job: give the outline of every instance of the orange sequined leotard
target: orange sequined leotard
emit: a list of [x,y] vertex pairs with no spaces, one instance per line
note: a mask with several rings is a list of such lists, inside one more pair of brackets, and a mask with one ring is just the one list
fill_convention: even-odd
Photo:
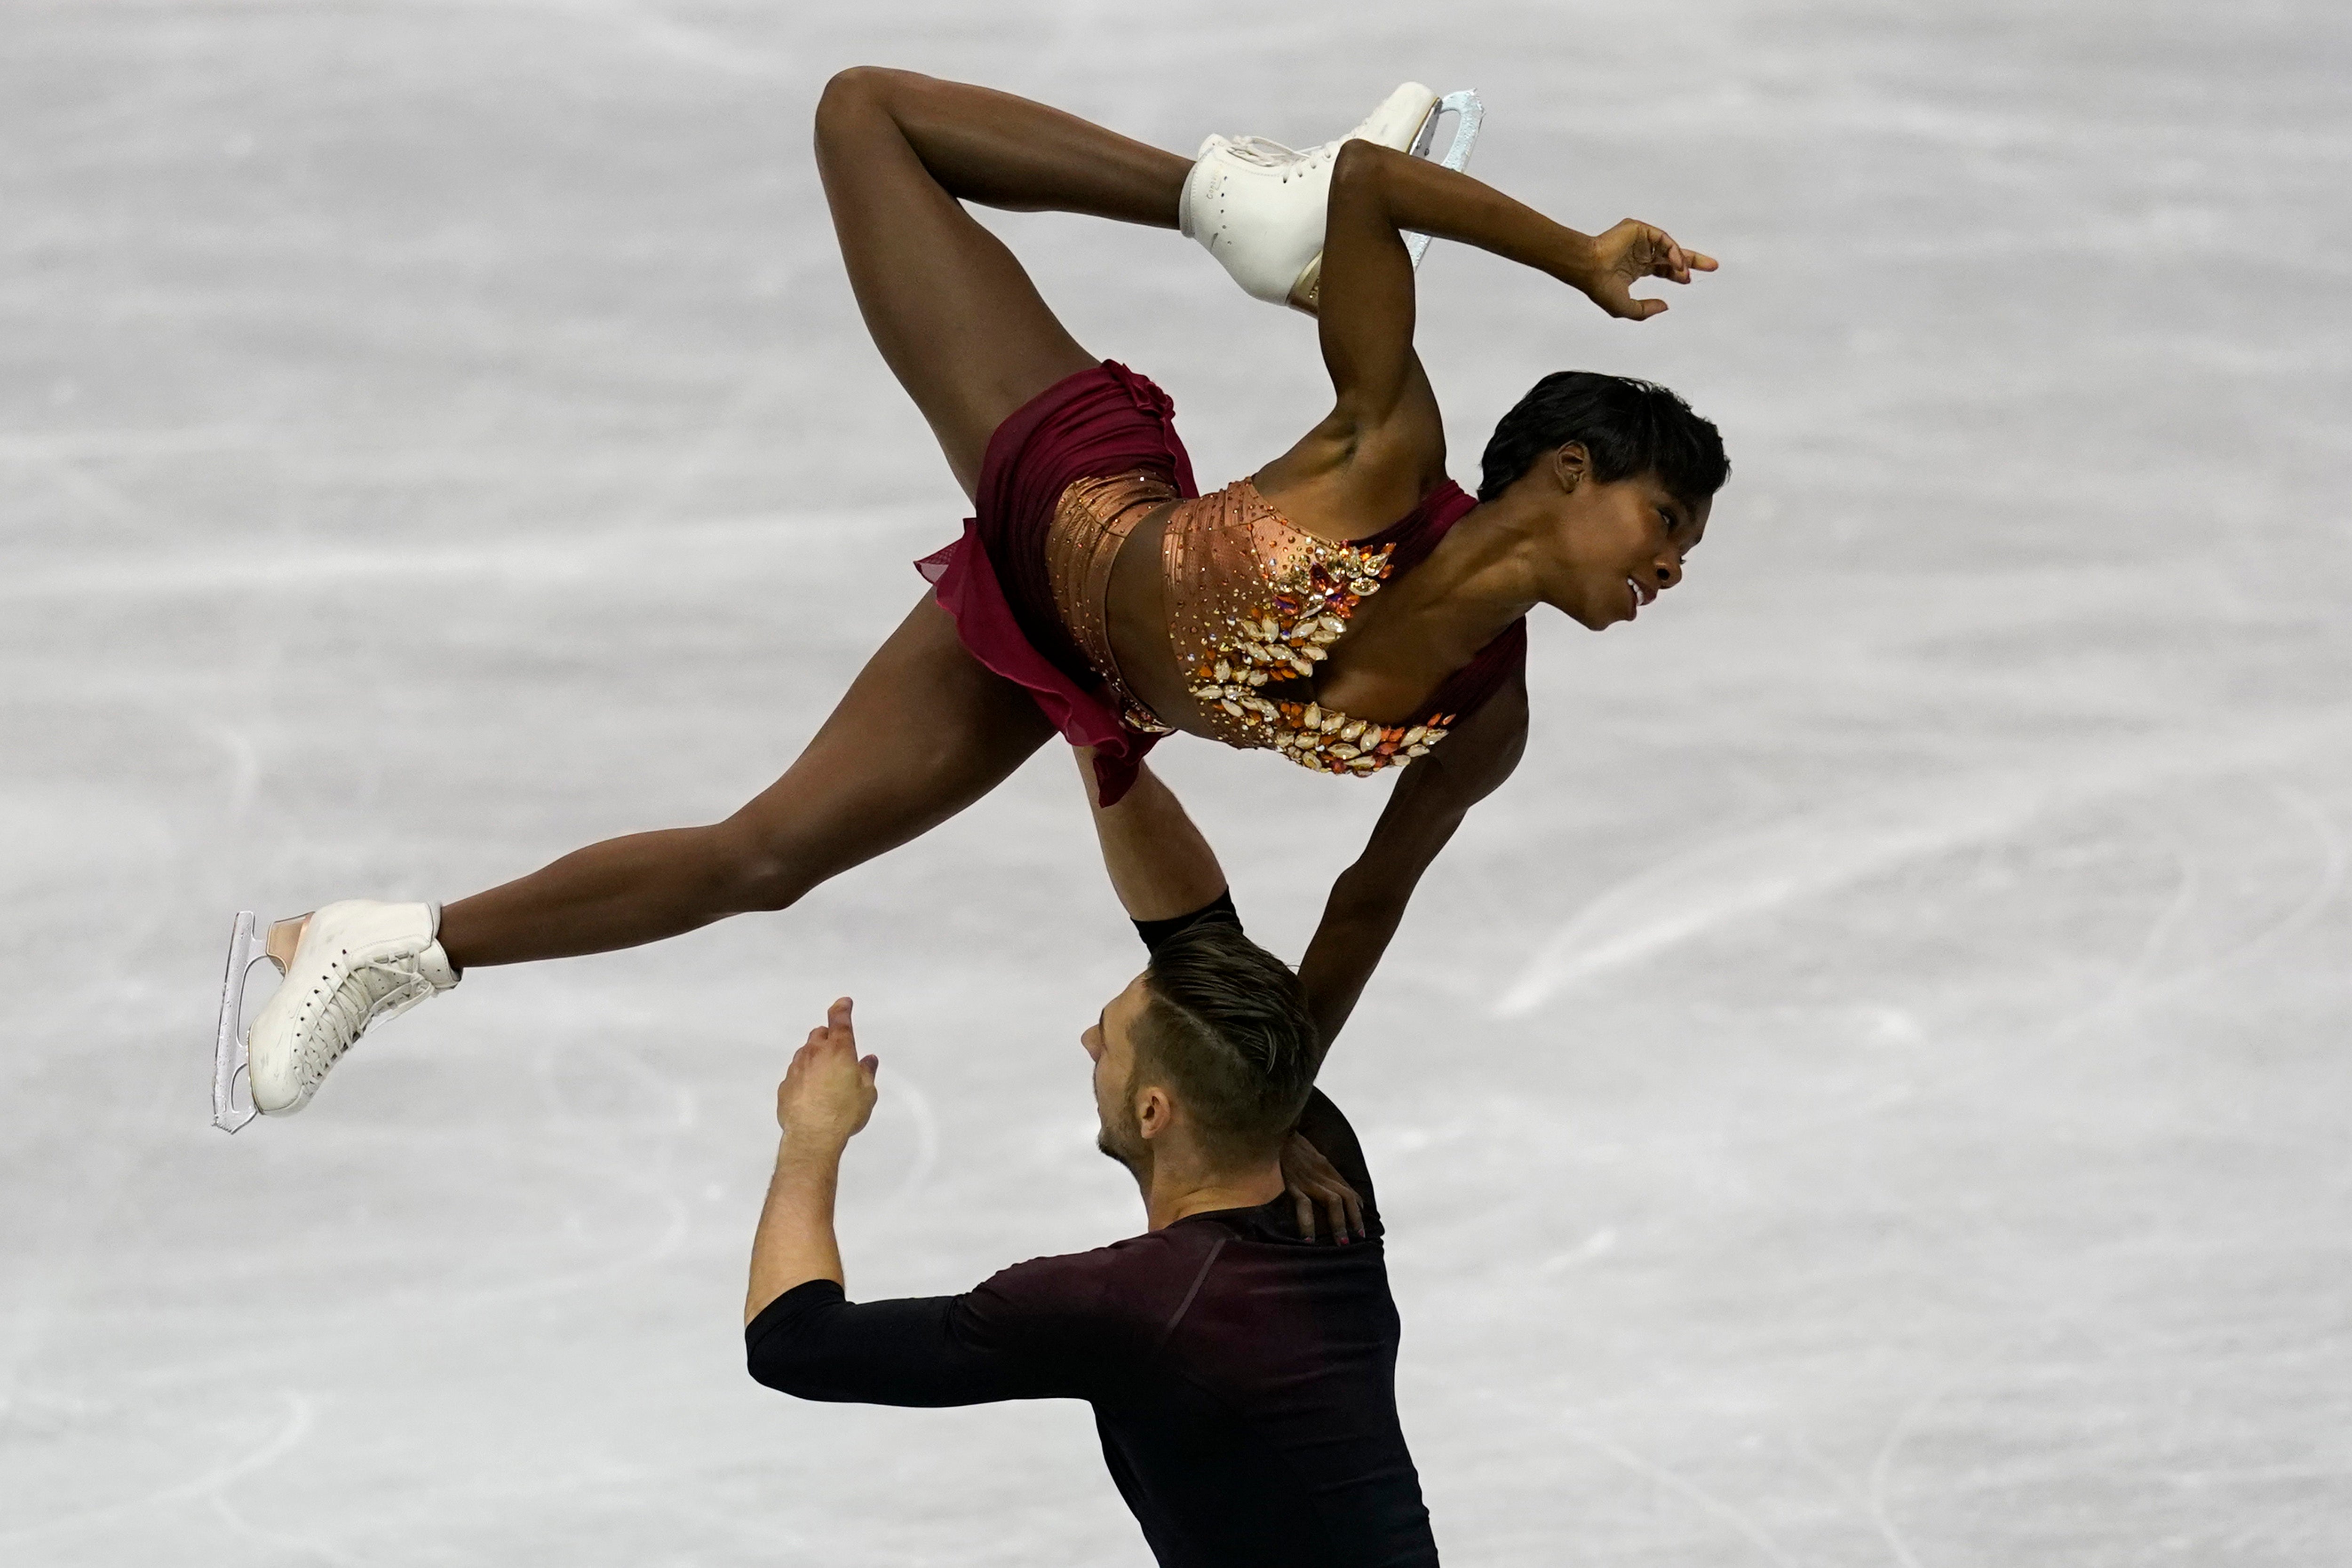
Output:
[[[1455,719],[1490,696],[1524,659],[1524,622],[1516,622],[1441,686],[1418,723],[1381,726],[1323,706],[1314,697],[1313,676],[1360,601],[1427,556],[1443,535],[1475,504],[1450,482],[1433,492],[1406,519],[1367,538],[1337,545],[1297,529],[1244,478],[1206,497],[1179,501],[1167,517],[1161,538],[1171,652],[1215,737],[1237,747],[1270,749],[1316,770],[1356,776],[1405,766],[1442,740]],[[1117,699],[1123,723],[1145,734],[1168,734],[1169,727],[1132,695],[1119,677],[1103,611],[1117,552],[1141,517],[1177,493],[1157,475],[1138,473],[1076,481],[1063,491],[1047,537],[1046,563],[1056,610],[1079,651]]]

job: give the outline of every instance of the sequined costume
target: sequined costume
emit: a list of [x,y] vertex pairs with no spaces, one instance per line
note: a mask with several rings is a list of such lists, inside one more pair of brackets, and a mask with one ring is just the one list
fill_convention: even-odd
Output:
[[1382,726],[1318,704],[1313,692],[1316,671],[1360,604],[1397,570],[1397,539],[1331,543],[1298,529],[1246,479],[1174,508],[1162,533],[1162,552],[1172,653],[1214,737],[1238,747],[1276,749],[1287,758],[1317,770],[1360,775],[1406,765],[1442,740],[1456,716],[1444,706],[1451,689],[1442,689],[1418,723]]
[[1233,746],[1271,749],[1317,770],[1361,775],[1410,763],[1504,685],[1525,664],[1525,621],[1515,622],[1441,685],[1416,723],[1381,727],[1316,704],[1312,674],[1361,599],[1418,565],[1475,502],[1449,482],[1430,492],[1408,516],[1370,538],[1335,545],[1297,530],[1245,480],[1200,498],[1164,392],[1127,368],[1108,361],[1058,382],[1007,418],[990,439],[963,538],[917,564],[982,665],[1022,685],[1069,741],[1094,747],[1099,800],[1112,805],[1130,788],[1143,756],[1170,728],[1128,693],[1119,678],[1103,612],[1112,565],[1128,533],[1152,507],[1177,500],[1161,535],[1173,654],[1215,736]]

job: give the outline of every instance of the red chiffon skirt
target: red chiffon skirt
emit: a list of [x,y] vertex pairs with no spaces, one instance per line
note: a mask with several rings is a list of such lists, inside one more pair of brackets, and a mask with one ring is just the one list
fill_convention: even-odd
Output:
[[915,564],[952,619],[966,647],[984,666],[1023,686],[1070,744],[1094,747],[1098,798],[1106,807],[1124,797],[1158,736],[1126,726],[1103,681],[1082,658],[1055,610],[1045,560],[1047,532],[1062,491],[1079,479],[1139,471],[1162,474],[1183,498],[1198,495],[1187,453],[1173,426],[1173,402],[1157,385],[1122,365],[1108,361],[1056,382],[1005,419],[992,435],[976,487],[975,511],[959,539]]

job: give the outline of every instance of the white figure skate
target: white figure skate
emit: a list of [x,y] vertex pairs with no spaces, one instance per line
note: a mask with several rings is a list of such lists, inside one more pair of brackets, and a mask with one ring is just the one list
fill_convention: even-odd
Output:
[[[1454,137],[1442,165],[1458,171],[1465,168],[1483,120],[1483,105],[1475,91],[1464,90],[1439,97],[1418,82],[1401,85],[1365,121],[1345,138],[1299,151],[1257,137],[1205,139],[1180,199],[1180,227],[1200,242],[1252,297],[1317,314],[1329,178],[1339,148],[1349,140],[1362,140],[1422,157],[1429,156],[1441,118],[1450,112],[1457,119]],[[1405,236],[1415,267],[1426,252],[1429,235],[1415,234]]]
[[[262,936],[253,912],[239,912],[233,926],[215,1042],[213,1124],[234,1134],[257,1114],[291,1114],[308,1103],[329,1070],[373,1022],[393,1017],[457,984],[458,976],[436,939],[439,906],[351,901],[328,904],[308,915],[277,922]],[[246,990],[254,967],[267,959],[285,978],[247,1029],[243,1024]],[[236,1099],[236,1079],[241,1071],[247,1081],[245,1104]]]

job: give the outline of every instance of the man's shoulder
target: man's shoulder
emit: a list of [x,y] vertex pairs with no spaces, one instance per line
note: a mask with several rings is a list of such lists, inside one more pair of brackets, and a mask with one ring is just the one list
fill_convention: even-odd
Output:
[[1219,1233],[1212,1228],[1180,1224],[1080,1252],[1031,1259],[1004,1269],[972,1291],[966,1299],[978,1322],[994,1330],[1044,1332],[1090,1330],[1112,1333],[1158,1324],[1177,1303],[1216,1246]]
[[1081,1252],[1035,1258],[1005,1268],[980,1287],[1025,1298],[1077,1300],[1150,1288],[1158,1281],[1203,1260],[1216,1243],[1215,1231],[1181,1224],[1121,1239]]

